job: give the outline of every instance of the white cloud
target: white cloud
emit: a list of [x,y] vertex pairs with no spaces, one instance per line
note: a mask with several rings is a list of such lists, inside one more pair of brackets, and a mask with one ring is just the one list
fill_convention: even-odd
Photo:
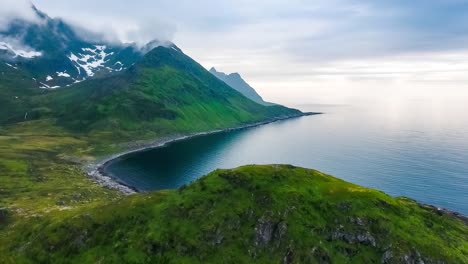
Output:
[[174,26],[155,19],[148,19],[144,22],[123,17],[118,19],[114,17],[104,16],[95,17],[83,14],[77,14],[70,17],[62,17],[63,20],[74,26],[78,34],[85,38],[93,39],[97,37],[101,37],[110,42],[137,43],[135,44],[144,45],[153,40],[156,39],[163,41],[172,40],[175,32]]
[[0,30],[5,30],[8,25],[12,20],[16,18],[20,18],[28,21],[37,22],[40,20],[39,19],[31,7],[31,2],[27,0],[0,0]]
[[92,38],[99,36],[103,37],[105,40],[114,42],[116,41],[128,43],[134,42],[138,44],[143,45],[153,40],[168,41],[172,40],[176,31],[176,26],[167,19],[161,18],[160,14],[164,12],[160,10],[154,10],[151,3],[146,7],[136,2],[132,3],[117,1],[68,1],[42,0],[35,1],[37,7],[53,17],[57,17],[62,19],[76,27],[78,33],[85,37]]

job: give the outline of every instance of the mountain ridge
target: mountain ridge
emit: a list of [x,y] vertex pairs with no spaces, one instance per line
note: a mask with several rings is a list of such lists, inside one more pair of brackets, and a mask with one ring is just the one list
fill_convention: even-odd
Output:
[[234,73],[228,74],[218,71],[213,67],[208,71],[234,89],[238,91],[248,98],[260,104],[265,105],[273,105],[272,103],[266,102],[263,99],[241,76],[238,72]]

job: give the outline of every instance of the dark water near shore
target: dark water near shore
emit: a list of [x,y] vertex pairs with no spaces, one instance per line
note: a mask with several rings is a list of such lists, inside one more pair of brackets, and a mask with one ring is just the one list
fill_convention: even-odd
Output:
[[173,189],[190,182],[217,168],[230,168],[248,164],[269,164],[273,163],[290,164],[317,169],[348,181],[381,190],[393,196],[408,196],[416,200],[468,214],[468,112],[466,115],[464,101],[445,102],[422,100],[409,100],[401,102],[368,102],[359,104],[335,106],[327,105],[311,105],[297,106],[303,111],[321,111],[327,114],[297,118],[253,128],[198,137],[170,144],[166,147],[127,155],[109,164],[106,168],[106,172],[141,190]]

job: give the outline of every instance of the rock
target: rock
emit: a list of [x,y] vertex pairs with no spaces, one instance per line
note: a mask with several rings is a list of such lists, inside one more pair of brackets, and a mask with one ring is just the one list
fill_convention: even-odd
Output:
[[355,217],[357,218],[351,218],[351,222],[359,226],[363,226],[365,225],[365,221],[359,217]]
[[381,262],[382,264],[386,264],[391,263],[391,261],[393,258],[393,253],[391,249],[387,250],[386,250],[382,257]]
[[260,218],[257,223],[257,224],[255,228],[255,238],[256,236],[255,243],[257,245],[265,245],[269,243],[272,240],[273,236],[274,227],[274,223],[271,222],[263,218]]
[[359,243],[364,244],[368,244],[374,247],[376,247],[376,243],[375,239],[369,232],[365,232],[365,233],[358,234],[356,237],[356,239]]
[[293,261],[293,251],[290,249],[289,248],[283,260],[283,264],[291,264]]
[[419,206],[425,209],[433,212],[440,216],[444,216],[445,215],[456,218],[462,221],[466,224],[468,225],[468,217],[461,214],[457,212],[454,212],[444,208],[436,207],[431,205],[423,204],[419,204]]
[[284,239],[287,233],[287,225],[284,221],[277,222],[270,220],[266,217],[261,217],[257,222],[255,229],[255,245],[260,246],[264,246],[268,244],[273,241],[275,241],[276,246],[279,246]]
[[376,247],[377,244],[375,238],[371,235],[369,231],[362,230],[357,233],[348,232],[344,230],[344,228],[341,224],[335,231],[332,235],[331,238],[333,240],[338,240],[340,239],[348,243],[353,244],[357,243],[369,245]]
[[216,229],[215,233],[213,235],[213,245],[217,245],[221,244],[224,238],[224,236],[220,230],[221,229]]
[[281,222],[277,224],[274,232],[274,236],[273,237],[275,241],[281,242],[285,235],[286,235],[287,231],[287,224],[285,222]]
[[413,251],[403,256],[402,263],[409,264],[425,264],[425,262],[421,257],[420,253],[416,250]]

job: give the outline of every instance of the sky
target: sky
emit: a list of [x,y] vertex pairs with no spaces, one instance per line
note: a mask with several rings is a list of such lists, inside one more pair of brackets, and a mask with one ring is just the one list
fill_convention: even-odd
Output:
[[[284,103],[310,103],[339,104],[355,98],[401,98],[424,97],[431,98],[468,96],[468,0],[315,0],[263,0],[253,1],[201,0],[197,1],[181,0],[134,0],[130,2],[122,0],[34,0],[34,4],[52,17],[61,17],[73,24],[126,41],[146,42],[154,38],[172,41],[206,68],[214,66],[221,72],[238,72],[267,100]],[[20,14],[27,0],[0,0],[2,7],[0,11],[0,27],[3,19]]]

